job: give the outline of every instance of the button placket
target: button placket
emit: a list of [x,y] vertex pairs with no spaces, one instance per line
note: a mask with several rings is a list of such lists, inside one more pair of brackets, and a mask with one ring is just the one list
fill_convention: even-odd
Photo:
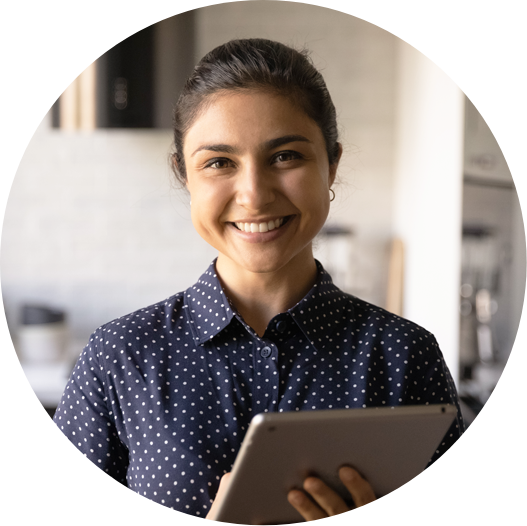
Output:
[[253,407],[253,414],[269,411],[276,411],[278,403],[279,382],[278,365],[277,367],[278,355],[278,349],[273,343],[267,340],[259,340],[256,344],[256,351],[254,354],[254,379],[252,403]]

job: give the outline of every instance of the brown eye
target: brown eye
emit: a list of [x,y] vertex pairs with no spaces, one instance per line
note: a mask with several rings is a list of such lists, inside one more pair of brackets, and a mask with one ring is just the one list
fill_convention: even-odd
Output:
[[224,169],[230,166],[230,162],[228,159],[220,158],[222,159],[213,159],[206,164],[207,169],[208,168],[219,169]]
[[291,151],[285,151],[279,153],[275,155],[274,160],[274,162],[282,163],[301,158],[301,156],[299,153]]

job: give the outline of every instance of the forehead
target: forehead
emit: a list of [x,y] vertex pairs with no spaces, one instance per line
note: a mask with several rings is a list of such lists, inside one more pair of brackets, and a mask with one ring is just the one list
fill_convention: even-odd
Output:
[[295,104],[290,98],[282,95],[257,91],[244,91],[236,92],[230,91],[210,96],[187,132],[185,137],[184,148],[185,156],[200,143],[226,143],[233,140],[238,143],[255,144],[262,143],[282,135],[302,134],[314,141],[323,140],[319,127],[304,111],[299,104]]

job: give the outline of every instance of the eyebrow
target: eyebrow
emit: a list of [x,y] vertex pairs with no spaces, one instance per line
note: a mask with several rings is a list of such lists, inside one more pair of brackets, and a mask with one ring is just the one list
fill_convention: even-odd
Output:
[[[273,149],[292,142],[312,142],[304,136],[296,134],[291,135],[287,135],[270,140],[264,143],[264,149]],[[238,154],[238,149],[227,144],[223,144],[205,144],[196,149],[191,155],[191,157],[197,153],[204,150],[208,151],[234,154]]]
[[294,134],[292,135],[288,135],[277,138],[266,142],[264,146],[268,149],[273,149],[292,142],[311,142],[309,139],[301,135]]

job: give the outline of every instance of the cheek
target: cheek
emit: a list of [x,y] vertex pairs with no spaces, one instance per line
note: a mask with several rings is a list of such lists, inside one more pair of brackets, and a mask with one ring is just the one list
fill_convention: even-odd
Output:
[[329,213],[330,209],[330,189],[332,182],[330,179],[330,175],[327,164],[324,166],[325,170],[322,174],[320,180],[319,191],[316,197],[321,215],[323,215],[324,222]]
[[326,180],[319,180],[319,185],[313,185],[312,190],[310,193],[310,201],[309,206],[313,223],[317,225],[316,228],[320,229],[324,224],[328,216],[330,209],[330,198],[328,185]]
[[314,171],[307,176],[304,174],[292,183],[293,184],[286,190],[299,207],[303,209],[303,212],[310,216],[317,215],[325,215],[329,212],[330,202],[329,186],[328,182],[327,165],[326,172]]
[[209,244],[215,246],[214,239],[218,237],[217,224],[218,224],[215,218],[214,212],[210,207],[203,203],[198,199],[193,198],[191,208],[191,220],[194,228],[201,238]]
[[328,217],[330,208],[329,203],[329,199],[324,198],[320,196],[317,209],[318,213],[316,219],[317,227],[317,233],[324,225]]
[[198,231],[203,228],[207,230],[213,228],[212,224],[221,222],[222,217],[228,202],[228,192],[224,185],[209,181],[199,181],[191,180],[188,185],[191,202],[191,218],[194,225]]

